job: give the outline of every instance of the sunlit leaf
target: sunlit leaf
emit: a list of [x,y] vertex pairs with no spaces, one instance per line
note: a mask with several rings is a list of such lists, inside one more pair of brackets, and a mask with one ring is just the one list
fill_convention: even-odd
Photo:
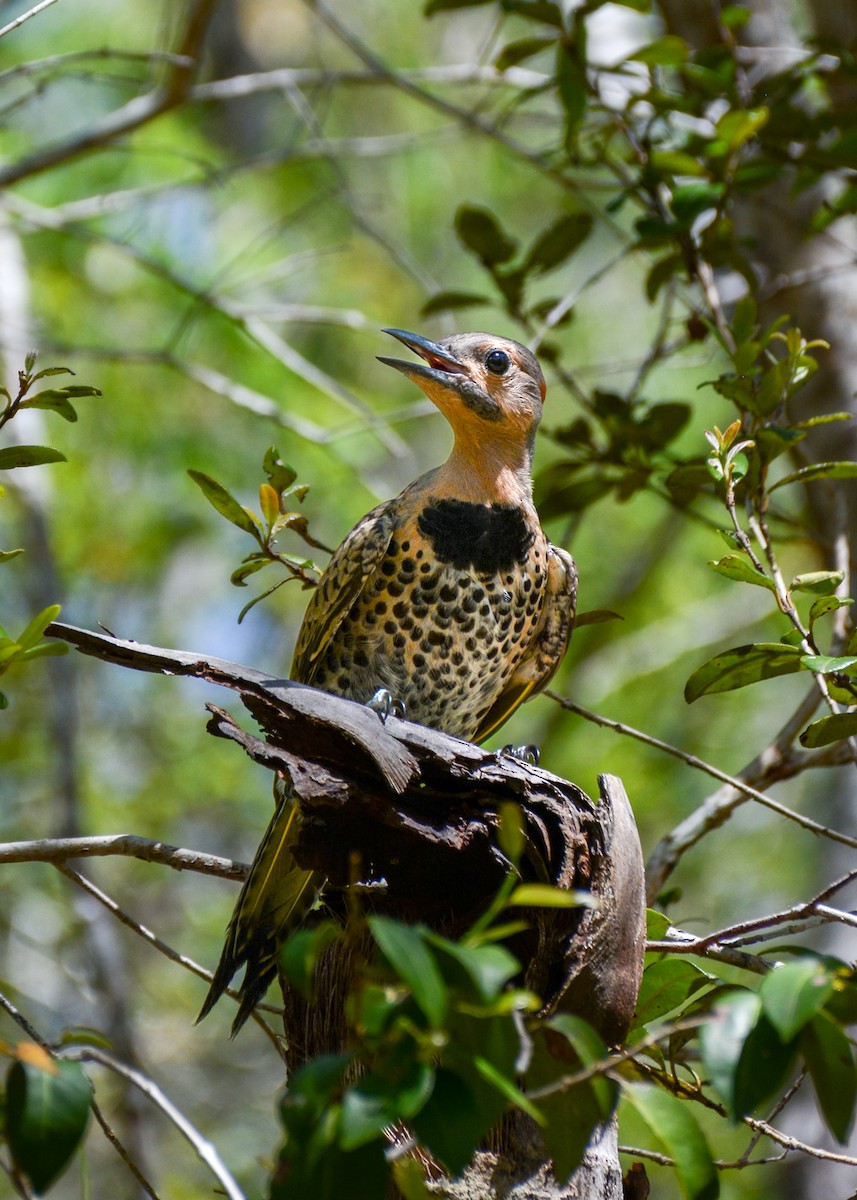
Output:
[[790,1041],[822,1007],[834,989],[834,976],[821,961],[812,956],[799,961],[779,965],[765,976],[759,990],[765,1014],[777,1030],[783,1041]]
[[811,723],[800,735],[799,739],[801,744],[807,748],[815,748],[848,738],[857,736],[857,711],[826,716]]
[[44,446],[18,445],[0,449],[0,470],[34,466],[67,461],[65,455],[53,448]]
[[644,971],[637,1003],[634,1020],[636,1026],[645,1025],[679,1008],[696,992],[710,981],[712,977],[688,961],[675,958],[668,958],[651,963]]
[[732,579],[753,584],[775,591],[776,587],[773,581],[767,576],[758,571],[747,559],[733,555],[728,555],[717,561],[709,561],[708,565],[718,573]]
[[803,652],[800,647],[777,643],[760,643],[739,647],[715,656],[694,671],[686,683],[684,695],[687,702],[691,703],[703,695],[734,690],[763,680],[797,672],[802,669]]
[[592,908],[597,907],[597,901],[590,892],[574,889],[562,889],[546,884],[533,883],[520,885],[510,896],[508,902],[509,907],[528,907],[569,908],[581,907]]
[[844,578],[844,572],[838,571],[819,571],[802,574],[794,577],[789,585],[789,591],[797,591],[806,592],[822,596],[830,596],[842,582]]
[[233,525],[257,537],[259,533],[258,525],[244,507],[234,498],[228,490],[211,477],[199,471],[189,469],[187,473],[200,489],[211,505]]
[[778,488],[793,483],[804,483],[813,482],[820,479],[841,479],[857,477],[857,462],[847,461],[839,461],[811,465],[789,474],[773,483],[768,490],[772,492]]

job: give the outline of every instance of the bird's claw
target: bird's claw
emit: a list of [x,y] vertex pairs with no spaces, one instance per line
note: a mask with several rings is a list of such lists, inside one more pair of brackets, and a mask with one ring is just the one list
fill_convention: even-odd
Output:
[[377,689],[371,698],[367,703],[367,707],[376,712],[383,724],[391,715],[404,720],[405,712],[405,704],[400,700],[395,698],[389,690],[383,687]]
[[538,766],[540,759],[540,751],[538,745],[532,744],[517,746],[509,744],[501,748],[499,754],[533,766]]

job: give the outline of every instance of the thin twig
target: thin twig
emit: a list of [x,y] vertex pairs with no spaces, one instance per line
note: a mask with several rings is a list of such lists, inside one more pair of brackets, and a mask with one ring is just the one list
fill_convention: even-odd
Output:
[[[214,975],[192,959],[176,951],[145,926],[133,919],[109,896],[90,880],[65,865],[54,863],[55,867],[67,878],[98,901],[119,921],[166,957],[210,984]],[[277,1036],[261,1015],[263,1010],[281,1016],[283,1010],[259,1003],[250,1014],[271,1042],[280,1058],[284,1057],[283,1049]],[[239,992],[232,988],[226,988],[224,993],[234,1000],[240,1002]]]
[[28,21],[53,4],[58,0],[41,0],[32,9],[12,21],[0,29],[0,38],[18,28]]
[[25,1033],[29,1039],[50,1053],[50,1045],[37,1031],[10,1000],[0,991],[0,1006]]
[[[747,799],[752,799],[789,820],[814,833],[853,848],[857,848],[857,840],[812,820],[779,803],[753,787],[689,753],[625,724],[594,713],[551,691],[544,693],[568,711],[573,712],[596,724],[635,739],[672,756],[726,784]],[[828,753],[822,758],[813,756],[811,765],[839,765],[842,759]],[[712,825],[722,823],[724,816]]]
[[81,1062],[98,1063],[133,1084],[158,1107],[188,1141],[203,1163],[209,1168],[224,1190],[229,1200],[245,1200],[244,1194],[220,1157],[214,1145],[202,1136],[199,1132],[170,1100],[156,1083],[136,1069],[119,1061],[105,1051],[91,1046],[64,1046],[57,1049],[56,1054],[59,1059]]
[[94,1096],[89,1103],[94,1117],[101,1128],[106,1138],[126,1165],[141,1187],[152,1200],[159,1200],[158,1195],[138,1166],[131,1157],[127,1150],[106,1119]]

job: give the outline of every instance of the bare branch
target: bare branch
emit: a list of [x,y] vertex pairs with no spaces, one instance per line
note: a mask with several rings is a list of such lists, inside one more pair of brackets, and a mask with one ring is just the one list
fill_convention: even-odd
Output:
[[94,1117],[108,1141],[116,1151],[146,1194],[153,1200],[160,1200],[156,1192],[107,1121],[97,1101],[93,1097],[90,1103],[90,1107]]
[[[61,864],[54,864],[63,875],[94,898],[124,925],[169,959],[210,984],[213,977],[212,973],[188,957],[177,952],[145,926],[133,919],[109,896],[88,879],[77,872]],[[251,1016],[271,1041],[280,1058],[282,1055],[282,1048],[276,1035],[261,1015],[261,1010],[281,1015],[281,1010],[265,1004],[259,1003]],[[231,988],[226,988],[225,993],[235,1000],[240,1000],[238,992]]]
[[56,1052],[56,1057],[69,1061],[96,1063],[105,1067],[128,1081],[137,1088],[157,1106],[188,1141],[204,1164],[209,1168],[222,1187],[229,1200],[246,1200],[237,1183],[222,1161],[214,1145],[202,1136],[199,1132],[170,1100],[156,1083],[136,1069],[117,1060],[105,1051],[90,1046],[62,1046]]
[[246,864],[206,853],[179,848],[160,841],[129,834],[115,834],[90,837],[77,837],[0,843],[0,863],[40,861],[54,863],[62,863],[72,858],[119,856],[133,857],[143,861],[160,863],[176,870],[188,870],[243,882],[249,869]]
[[177,53],[178,57],[171,62],[164,83],[146,94],[136,97],[82,132],[62,142],[42,148],[27,157],[0,169],[0,189],[75,159],[88,152],[123,137],[181,104],[188,94],[203,39],[217,0],[197,0],[190,13]]
[[0,29],[0,38],[18,28],[53,4],[58,0],[41,0],[32,9],[21,15]]
[[[684,822],[658,843],[647,867],[649,896],[656,895],[683,853],[700,840],[704,834],[724,823],[737,806],[751,799],[815,834],[857,849],[857,840],[794,811],[767,796],[742,778],[757,764],[764,765],[764,771],[758,780],[768,786],[811,767],[836,766],[852,760],[847,747],[835,744],[816,753],[786,753],[787,731],[802,727],[807,717],[803,715],[810,699],[804,701],[773,743],[737,776],[732,776],[697,757],[628,725],[596,714],[551,691],[546,694],[566,709],[598,725],[632,738],[672,756],[726,784],[727,791],[721,790],[703,804]],[[811,703],[813,712],[818,700],[813,691]]]

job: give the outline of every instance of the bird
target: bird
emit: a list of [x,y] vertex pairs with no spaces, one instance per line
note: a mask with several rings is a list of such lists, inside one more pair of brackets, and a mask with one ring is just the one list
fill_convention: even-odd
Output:
[[[398,328],[384,329],[419,357],[415,361],[379,356],[379,360],[417,384],[447,420],[455,437],[448,459],[363,516],[335,551],[308,604],[296,642],[291,679],[375,707],[383,719],[391,713],[476,743],[486,740],[525,701],[545,687],[565,654],[575,617],[577,569],[569,552],[550,544],[539,522],[532,495],[532,459],[547,388],[536,356],[519,342],[481,332],[454,334],[437,341]],[[231,1035],[237,1034],[277,972],[280,945],[316,903],[325,881],[319,873],[298,867],[291,853],[302,823],[299,804],[283,780],[277,781],[275,813],[261,843],[229,924],[222,954],[198,1021],[207,1015],[242,965],[247,963]]]

